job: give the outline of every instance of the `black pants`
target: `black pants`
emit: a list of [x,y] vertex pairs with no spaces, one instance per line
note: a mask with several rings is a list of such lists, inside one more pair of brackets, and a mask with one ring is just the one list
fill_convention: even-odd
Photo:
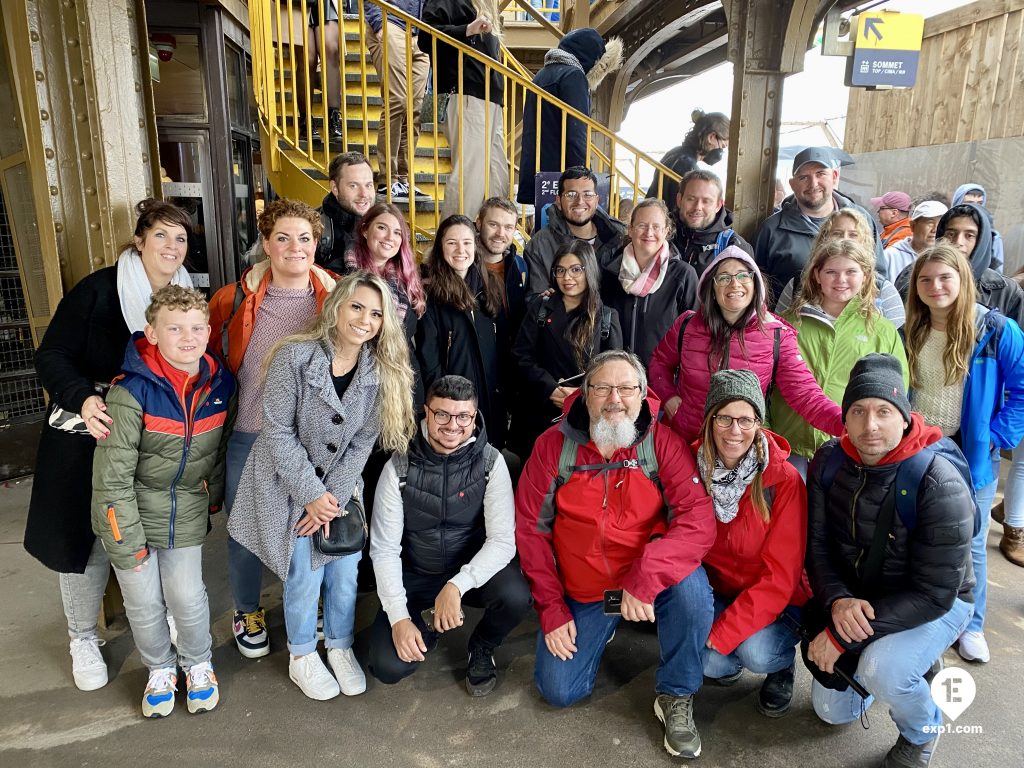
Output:
[[[462,596],[462,604],[484,609],[484,614],[470,635],[468,647],[489,653],[501,644],[507,635],[515,628],[533,605],[531,595],[516,559],[496,574],[480,588],[470,590]],[[386,684],[393,684],[415,672],[421,662],[405,662],[398,658],[392,637],[391,624],[384,610],[380,608],[370,631],[368,669],[377,679]],[[424,641],[430,646],[439,635],[427,631],[420,615],[422,611],[433,606],[437,595],[451,576],[424,576],[406,572],[403,577],[411,619],[424,636]]]

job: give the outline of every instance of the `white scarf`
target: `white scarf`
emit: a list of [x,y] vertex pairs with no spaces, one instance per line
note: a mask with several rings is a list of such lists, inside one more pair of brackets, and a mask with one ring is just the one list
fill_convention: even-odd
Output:
[[[716,518],[723,523],[729,523],[737,516],[741,498],[758,471],[764,471],[764,465],[759,464],[756,453],[756,448],[753,443],[734,469],[727,469],[720,459],[716,458],[714,468],[709,468],[704,460],[703,451],[697,450],[697,459],[699,474],[706,481],[710,470],[712,478],[711,495]],[[761,438],[766,464],[768,453],[767,438],[762,433]]]
[[[150,303],[153,291],[143,265],[140,253],[132,246],[122,251],[117,260],[117,290],[123,316],[130,332],[142,331],[146,325],[145,312]],[[182,265],[170,279],[170,284],[193,288],[191,277]]]

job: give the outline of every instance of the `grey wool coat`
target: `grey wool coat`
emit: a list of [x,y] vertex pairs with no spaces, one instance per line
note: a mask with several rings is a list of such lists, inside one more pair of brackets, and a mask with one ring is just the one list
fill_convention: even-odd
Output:
[[[283,581],[287,578],[296,536],[294,527],[304,513],[304,506],[330,490],[342,506],[356,493],[361,497],[361,472],[381,429],[378,398],[379,378],[374,357],[367,344],[360,353],[356,374],[340,402],[331,379],[331,348],[318,341],[290,343],[278,351],[269,368],[264,389],[264,426],[253,446],[243,470],[227,527],[232,537],[255,555]],[[313,550],[312,569],[316,570],[332,559]]]

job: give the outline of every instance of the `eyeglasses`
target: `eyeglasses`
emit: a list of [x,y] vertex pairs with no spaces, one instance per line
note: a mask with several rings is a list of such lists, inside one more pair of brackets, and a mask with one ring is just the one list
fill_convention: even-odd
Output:
[[594,191],[588,191],[580,192],[569,190],[571,191],[560,192],[560,196],[564,197],[570,200],[575,200],[581,196],[584,200],[590,201],[598,197],[598,193]]
[[442,426],[447,424],[454,418],[457,425],[463,427],[467,427],[475,422],[476,413],[467,413],[451,414],[442,410],[435,410],[425,405],[426,410],[433,414],[434,419],[437,424]]
[[563,277],[567,274],[574,276],[579,276],[585,271],[582,265],[577,264],[569,267],[556,266],[553,270],[555,277]]
[[750,283],[753,279],[753,273],[748,271],[743,271],[733,274],[724,273],[715,275],[714,282],[720,286],[729,286],[734,280],[741,284],[745,284]]
[[633,228],[640,232],[650,232],[654,234],[660,234],[666,231],[666,226],[659,224],[640,223],[640,224],[633,225]]
[[639,385],[620,385],[616,386],[610,385],[601,384],[597,385],[590,385],[588,389],[599,397],[603,398],[610,396],[612,390],[616,391],[621,399],[628,399],[636,395],[641,389]]
[[751,431],[759,421],[755,418],[749,417],[734,417],[722,414],[719,414],[714,417],[715,426],[724,431],[731,429],[733,424],[737,423],[742,431]]

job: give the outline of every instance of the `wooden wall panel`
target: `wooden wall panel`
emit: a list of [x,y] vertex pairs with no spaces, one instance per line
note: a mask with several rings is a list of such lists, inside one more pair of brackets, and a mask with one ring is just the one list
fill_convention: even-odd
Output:
[[882,150],[1024,136],[1024,53],[1021,49],[1024,38],[1024,0],[980,0],[971,5],[928,19],[926,23],[916,86],[911,89],[869,91],[862,89],[850,89],[844,148],[854,154]]

